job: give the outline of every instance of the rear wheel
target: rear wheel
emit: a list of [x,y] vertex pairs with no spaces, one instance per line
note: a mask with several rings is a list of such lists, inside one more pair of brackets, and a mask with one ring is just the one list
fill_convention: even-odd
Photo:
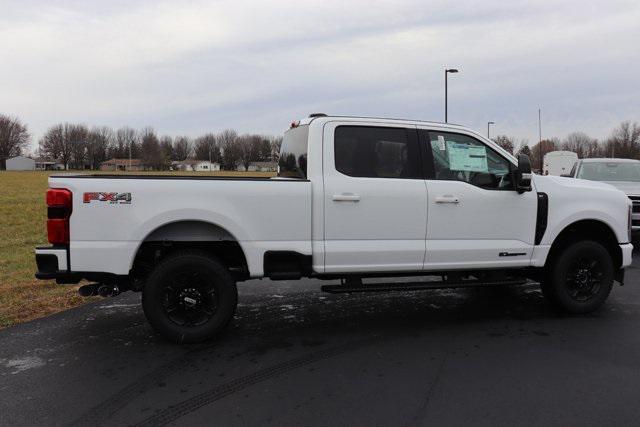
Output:
[[171,341],[181,343],[198,342],[214,337],[223,330],[233,316],[237,303],[237,290],[235,282],[226,268],[216,260],[204,253],[188,251],[170,255],[158,264],[145,283],[142,299],[143,309],[149,322],[162,336]]
[[611,290],[614,277],[614,268],[612,258],[604,246],[594,241],[578,241],[567,246],[552,263],[549,267],[542,288],[544,294],[552,303],[565,311],[576,314],[592,312],[600,307],[606,300]]

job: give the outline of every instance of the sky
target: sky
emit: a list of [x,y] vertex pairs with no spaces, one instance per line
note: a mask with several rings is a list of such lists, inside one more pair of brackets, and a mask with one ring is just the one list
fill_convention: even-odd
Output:
[[291,121],[315,112],[344,115],[373,116],[444,121],[444,68],[459,68],[459,74],[449,75],[449,122],[463,124],[486,135],[487,121],[494,121],[492,135],[505,134],[534,143],[538,140],[538,109],[542,108],[542,137],[561,137],[578,130],[603,139],[623,120],[640,121],[640,4],[637,0],[567,1],[484,0],[302,1],[98,1],[0,0],[0,113],[18,117],[28,125],[34,147],[49,126],[63,121],[102,126],[154,127],[159,134],[196,136],[205,132],[234,128],[239,131],[278,135],[288,128]]

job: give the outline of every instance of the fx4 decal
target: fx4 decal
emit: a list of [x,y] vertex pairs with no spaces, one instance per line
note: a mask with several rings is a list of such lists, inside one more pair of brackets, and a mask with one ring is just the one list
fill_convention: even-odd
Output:
[[131,193],[102,192],[101,192],[85,192],[83,195],[83,203],[90,203],[93,201],[105,202],[109,202],[109,204],[130,204],[132,199]]

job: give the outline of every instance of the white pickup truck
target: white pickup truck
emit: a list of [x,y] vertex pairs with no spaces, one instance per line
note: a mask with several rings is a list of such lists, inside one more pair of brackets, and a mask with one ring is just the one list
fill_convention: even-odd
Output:
[[[256,278],[296,280],[305,277],[341,280],[341,285],[322,286],[328,292],[346,292],[514,284],[533,280],[541,283],[544,294],[553,304],[573,314],[596,310],[607,298],[614,281],[623,282],[624,267],[631,265],[632,251],[630,232],[631,201],[621,192],[603,183],[561,177],[532,175],[529,160],[524,154],[516,159],[493,142],[462,126],[420,121],[314,115],[293,124],[284,135],[277,178],[228,178],[205,176],[58,175],[49,177],[47,229],[51,246],[36,248],[37,278],[66,283],[93,282],[80,288],[82,295],[113,295],[125,290],[142,291],[142,306],[150,324],[166,338],[180,342],[200,341],[217,335],[233,317],[237,301],[236,282]],[[411,281],[384,285],[363,283],[362,279],[389,276],[436,276],[440,281]]]

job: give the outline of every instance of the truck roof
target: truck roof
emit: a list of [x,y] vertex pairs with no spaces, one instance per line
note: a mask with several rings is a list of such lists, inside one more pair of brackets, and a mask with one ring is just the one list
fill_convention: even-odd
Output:
[[315,113],[298,121],[300,125],[306,125],[317,120],[327,121],[335,119],[346,119],[350,121],[360,121],[364,122],[373,120],[393,124],[407,124],[414,125],[423,124],[436,125],[443,128],[460,129],[471,130],[460,124],[433,121],[410,119],[405,119],[382,117],[355,116],[341,115],[328,115],[320,113]]

